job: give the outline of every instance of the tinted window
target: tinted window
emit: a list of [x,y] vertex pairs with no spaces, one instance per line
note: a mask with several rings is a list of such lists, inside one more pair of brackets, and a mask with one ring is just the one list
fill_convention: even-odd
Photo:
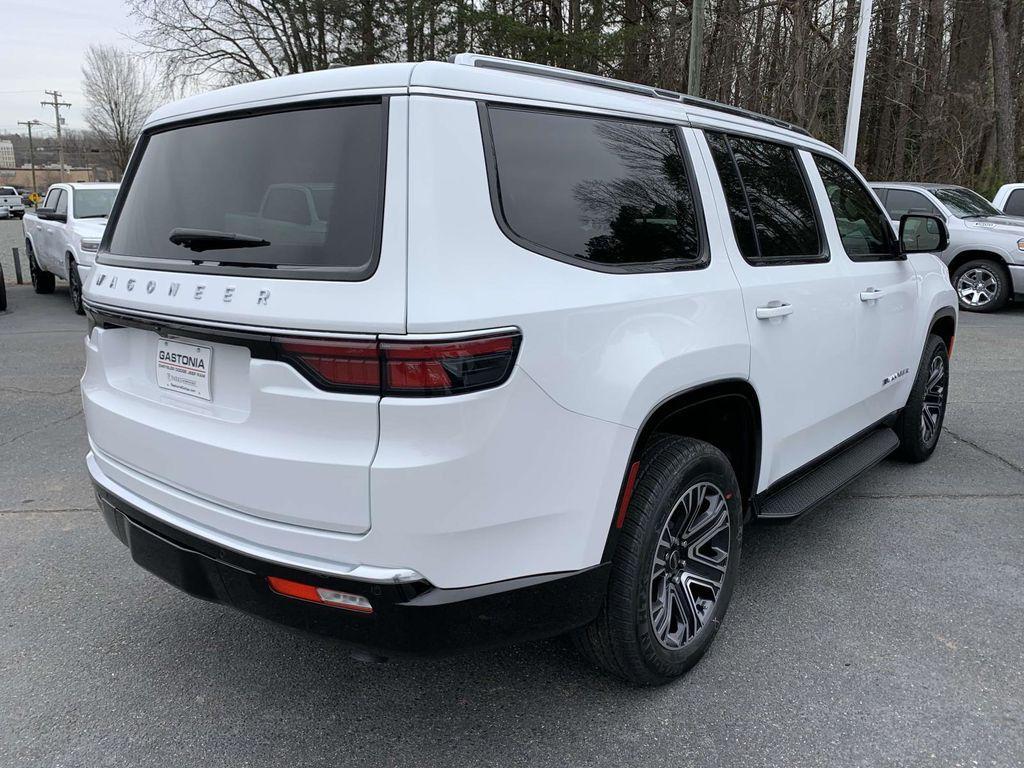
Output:
[[74,189],[74,206],[76,218],[103,218],[108,216],[117,193],[117,189],[109,188],[105,189]]
[[733,160],[728,140],[723,134],[707,133],[706,137],[714,158],[729,210],[734,231],[739,248],[746,259],[755,261],[760,258],[753,224],[742,180]]
[[66,214],[68,206],[68,197],[66,191],[61,189],[57,190],[58,195],[54,203],[55,212],[59,214]]
[[1024,189],[1019,189],[1011,192],[1004,207],[1004,212],[1011,215],[1018,216],[1024,216]]
[[[238,263],[306,269],[321,268],[342,279],[362,279],[373,270],[382,222],[385,106],[378,102],[269,113],[172,128],[149,135],[110,237],[109,251],[119,256]],[[212,247],[200,253],[169,242],[170,233],[178,228],[242,234],[271,244],[231,250]],[[321,216],[312,216],[314,192],[329,207]]]
[[898,220],[906,213],[920,213],[939,214],[936,208],[923,194],[910,190],[890,188],[887,193],[885,203],[887,211],[891,219]]
[[845,251],[853,259],[868,257],[888,257],[894,254],[894,240],[891,227],[886,216],[855,175],[836,159],[815,155],[815,162],[824,183]]
[[[709,143],[726,195],[738,242],[745,258],[755,263],[785,262],[823,259],[823,251],[814,207],[795,150],[783,145],[735,136],[718,136],[708,133]],[[751,223],[753,232],[748,234]]]
[[667,266],[698,262],[701,256],[696,210],[687,171],[673,127],[521,109],[490,107],[488,112],[493,148],[498,202],[507,228],[527,247],[536,247],[543,253],[609,266],[661,263]]
[[965,218],[973,216],[997,216],[1002,213],[974,191],[964,188],[940,188],[931,190],[932,194],[948,207],[957,218]]
[[9,187],[0,187],[0,196],[16,196],[17,194],[16,189]]

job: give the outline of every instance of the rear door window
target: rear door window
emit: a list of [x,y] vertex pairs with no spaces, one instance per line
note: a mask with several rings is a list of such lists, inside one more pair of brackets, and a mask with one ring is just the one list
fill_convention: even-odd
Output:
[[824,261],[828,259],[815,206],[795,148],[781,144],[744,137],[711,132],[705,132],[724,191],[738,245],[745,260],[756,265],[779,264]]
[[1011,192],[1004,207],[1004,212],[1011,215],[1018,216],[1024,216],[1024,189],[1018,189]]
[[507,235],[520,245],[553,258],[604,271],[644,271],[699,266],[706,263],[699,222],[699,207],[691,182],[691,174],[673,126],[593,116],[490,105],[482,109],[483,131],[488,145],[494,210]]
[[[375,268],[382,228],[387,104],[378,100],[243,115],[175,126],[145,135],[141,158],[130,172],[129,186],[120,210],[114,212],[109,228],[109,253],[100,259],[127,265],[188,270],[264,274],[272,267],[274,277],[325,277],[354,280],[367,278]],[[249,246],[225,248],[232,236],[242,236]]]
[[889,188],[885,201],[886,208],[891,219],[898,220],[907,213],[924,213],[936,215],[940,212],[923,194],[912,190]]

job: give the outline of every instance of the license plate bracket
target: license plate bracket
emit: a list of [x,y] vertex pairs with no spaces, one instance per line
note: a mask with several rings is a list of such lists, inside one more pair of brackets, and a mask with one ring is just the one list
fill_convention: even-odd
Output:
[[157,385],[162,389],[208,401],[212,400],[211,393],[211,381],[213,348],[188,342],[160,338],[157,343],[156,360],[156,375]]

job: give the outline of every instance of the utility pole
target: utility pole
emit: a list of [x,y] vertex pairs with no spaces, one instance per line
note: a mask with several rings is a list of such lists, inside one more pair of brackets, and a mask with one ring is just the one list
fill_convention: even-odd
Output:
[[843,149],[843,154],[851,164],[855,164],[866,63],[867,51],[873,0],[861,0],[859,24],[856,43]]
[[60,108],[65,107],[69,108],[72,106],[70,103],[58,101],[62,95],[59,91],[44,91],[47,95],[51,96],[52,101],[44,101],[40,103],[43,107],[52,106],[55,112],[55,120],[58,143],[60,171],[60,178],[63,182],[65,177],[64,149],[62,136],[61,123]]
[[702,51],[702,46],[705,17],[705,0],[692,0],[691,13],[691,31],[689,47],[687,93],[693,96],[699,96],[701,75]]
[[27,126],[28,132],[28,136],[30,152],[30,163],[32,183],[32,190],[34,194],[38,194],[38,190],[36,182],[34,155],[34,147],[32,135],[32,130],[33,126],[42,124],[37,120],[33,120],[27,121],[18,121],[18,124]]

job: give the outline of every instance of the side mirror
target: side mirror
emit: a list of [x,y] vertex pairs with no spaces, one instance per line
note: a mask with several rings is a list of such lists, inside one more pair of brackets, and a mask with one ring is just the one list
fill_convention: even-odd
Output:
[[899,236],[901,253],[905,254],[922,253],[938,253],[944,251],[949,245],[949,235],[945,222],[938,216],[931,214],[907,213],[900,218]]
[[38,218],[47,219],[51,218],[54,213],[54,208],[38,207],[36,210]]

